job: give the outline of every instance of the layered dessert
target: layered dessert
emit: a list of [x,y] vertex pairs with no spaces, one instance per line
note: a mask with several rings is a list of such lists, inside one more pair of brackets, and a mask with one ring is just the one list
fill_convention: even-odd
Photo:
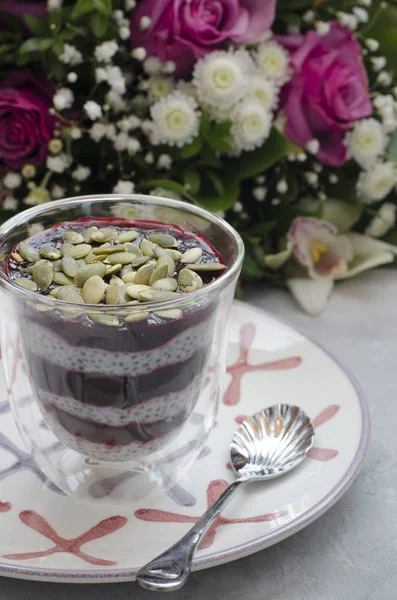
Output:
[[[216,249],[203,237],[164,223],[92,218],[61,223],[17,244],[7,259],[7,274],[14,283],[31,292],[31,301],[21,301],[18,313],[20,337],[31,383],[46,422],[57,437],[68,446],[97,460],[126,461],[145,456],[164,447],[187,421],[199,397],[212,343],[216,308],[214,295],[193,294],[210,283],[227,269]],[[48,297],[52,302],[35,301],[35,295]]]

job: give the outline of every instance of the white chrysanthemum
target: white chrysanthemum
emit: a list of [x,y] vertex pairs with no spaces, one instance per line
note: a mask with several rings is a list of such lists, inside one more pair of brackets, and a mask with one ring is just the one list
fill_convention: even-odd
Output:
[[238,105],[231,114],[232,124],[231,131],[234,145],[233,154],[239,155],[243,150],[251,150],[262,145],[269,135],[271,126],[271,113],[265,109],[259,101],[251,99],[247,99]]
[[[113,191],[114,193],[125,194],[131,194],[134,192],[135,186],[133,182],[129,181],[127,181],[119,180],[115,186],[114,185]],[[122,216],[120,215],[115,215],[118,216]]]
[[71,173],[73,179],[77,180],[78,181],[83,181],[87,179],[90,175],[92,170],[88,167],[80,165]]
[[20,174],[18,173],[13,172],[9,172],[4,176],[3,181],[4,186],[8,189],[14,189],[18,188],[21,184],[22,182],[22,178]]
[[235,105],[233,105],[227,109],[225,108],[203,104],[201,105],[203,110],[210,119],[220,123],[227,121],[231,119],[231,115],[234,109],[235,109]]
[[18,202],[16,198],[10,195],[7,195],[2,205],[3,210],[15,211],[16,210],[18,206]]
[[258,66],[264,73],[268,79],[280,86],[284,84],[288,80],[290,75],[289,60],[289,54],[282,46],[275,41],[271,40],[260,44],[255,53],[255,59]]
[[72,160],[70,156],[65,153],[62,153],[54,157],[48,156],[46,161],[46,165],[49,170],[58,173],[63,173],[71,164]]
[[365,230],[365,234],[376,238],[381,237],[387,233],[395,224],[396,220],[396,212],[397,208],[395,204],[389,203],[384,203],[380,208],[377,215],[375,216]]
[[226,109],[231,107],[244,97],[248,87],[248,77],[253,69],[253,63],[249,54],[244,50],[240,50],[234,53],[229,51],[214,51],[198,61],[194,67],[193,76],[193,83],[197,91],[197,95],[200,101],[204,104]]
[[65,189],[60,186],[57,184],[56,184],[52,186],[51,191],[51,197],[54,199],[60,199],[64,197],[65,193]]
[[178,90],[159,100],[156,104],[151,107],[150,111],[154,126],[151,134],[155,145],[163,143],[173,146],[174,145],[180,147],[190,142],[198,135],[200,119],[200,113],[197,109],[197,104],[191,97],[187,97]]
[[192,97],[195,101],[198,101],[197,92],[195,86],[190,82],[183,80],[179,80],[176,85],[176,89],[180,90],[184,95]]
[[390,193],[397,180],[396,165],[392,162],[379,162],[373,166],[370,170],[364,171],[360,174],[356,185],[357,193],[364,203],[369,204],[382,200]]
[[56,109],[60,111],[71,107],[73,103],[74,99],[74,94],[70,89],[66,88],[60,88],[55,94],[53,98],[53,103]]
[[83,107],[87,114],[89,118],[93,121],[94,121],[102,117],[102,109],[100,105],[96,102],[91,100],[85,103]]
[[116,66],[107,66],[105,67],[100,67],[95,70],[96,79],[97,83],[104,81],[106,81],[113,91],[122,96],[126,91],[126,82],[120,67]]
[[119,48],[119,47],[116,41],[112,40],[113,41],[108,41],[104,42],[100,45],[95,48],[94,55],[97,61],[106,63],[110,62],[112,57],[115,55]]
[[64,50],[58,57],[61,62],[65,64],[72,65],[77,65],[83,63],[83,58],[82,53],[75,47],[70,44],[66,43],[64,45]]
[[349,157],[353,158],[362,168],[366,169],[375,162],[378,157],[384,152],[387,142],[387,137],[384,132],[381,123],[373,118],[369,118],[356,122],[351,132],[347,133],[346,140]]
[[274,83],[265,78],[262,73],[257,73],[249,77],[247,97],[256,99],[263,104],[266,109],[271,110],[276,108],[278,101],[278,91]]
[[161,98],[166,96],[172,92],[174,88],[174,81],[172,78],[165,76],[153,76],[148,81],[148,86],[149,98],[152,103],[156,102]]

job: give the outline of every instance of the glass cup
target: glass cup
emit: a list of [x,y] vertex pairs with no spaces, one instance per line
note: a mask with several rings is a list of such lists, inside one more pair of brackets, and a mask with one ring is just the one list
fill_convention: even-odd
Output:
[[[197,456],[215,421],[222,379],[225,370],[228,317],[244,254],[242,239],[225,221],[202,209],[180,201],[140,195],[95,195],[68,199],[41,205],[18,214],[0,227],[1,340],[6,381],[13,415],[27,448],[50,481],[66,493],[81,497],[130,499],[132,494],[147,494],[155,484],[166,490],[183,476]],[[5,259],[16,244],[27,237],[35,224],[47,228],[62,222],[90,218],[114,219],[118,217],[177,225],[183,230],[204,236],[218,251],[228,269],[215,280],[197,291],[159,302],[131,305],[83,305],[64,302],[26,290],[12,282],[5,271]],[[105,492],[114,477],[122,482],[114,493]]]

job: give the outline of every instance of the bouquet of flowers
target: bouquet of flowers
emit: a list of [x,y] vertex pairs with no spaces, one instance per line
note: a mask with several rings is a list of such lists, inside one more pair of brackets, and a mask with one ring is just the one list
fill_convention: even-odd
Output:
[[[5,219],[24,208],[64,197],[100,192],[131,193],[135,191],[184,199],[224,216],[242,235],[247,249],[241,281],[257,279],[288,287],[308,313],[317,314],[324,306],[335,282],[394,260],[397,250],[396,208],[397,204],[397,83],[395,79],[397,31],[397,5],[378,0],[49,0],[44,2],[0,1],[0,219]],[[128,204],[119,203],[116,216],[130,218]]]

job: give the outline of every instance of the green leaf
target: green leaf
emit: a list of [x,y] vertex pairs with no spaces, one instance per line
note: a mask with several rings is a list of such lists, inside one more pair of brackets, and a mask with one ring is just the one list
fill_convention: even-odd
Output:
[[177,182],[166,179],[153,179],[140,183],[137,187],[137,191],[145,191],[150,190],[157,187],[161,187],[168,190],[175,192],[183,197],[187,198],[193,202],[195,202],[195,198],[186,190],[184,186]]
[[53,10],[49,12],[49,18],[50,26],[52,26],[51,32],[53,36],[57,35],[61,27],[62,23],[62,11],[60,10]]
[[248,279],[262,279],[264,276],[264,252],[262,248],[259,244],[257,245],[245,244],[245,257],[242,269],[242,277]]
[[30,31],[33,35],[39,37],[43,37],[49,33],[47,23],[47,19],[27,13],[23,15],[23,19],[26,25]]
[[52,47],[53,52],[57,55],[59,55],[63,53],[64,49],[64,43],[62,39],[58,37],[56,37],[53,42]]
[[190,186],[189,190],[192,194],[196,195],[199,191],[200,189],[201,179],[200,174],[195,170],[191,169],[184,171],[184,184]]
[[110,16],[112,11],[112,0],[94,0],[94,8],[100,13],[105,16]]
[[23,55],[28,54],[32,52],[43,52],[47,50],[52,46],[53,40],[52,38],[30,38],[24,42],[21,46],[19,50],[20,54]]
[[1,20],[7,30],[16,33],[20,33],[21,31],[21,25],[17,17],[14,15],[6,11],[3,12],[1,9],[1,4],[0,6],[0,10]]
[[66,70],[66,66],[59,62],[58,57],[52,52],[47,54],[46,59],[46,67],[48,71],[56,80],[60,81],[64,78]]
[[396,161],[397,161],[397,131],[396,131],[391,134],[389,143],[386,150],[386,156],[389,160]]
[[179,153],[180,157],[184,159],[190,158],[198,154],[202,148],[202,141],[200,137],[196,137],[191,143],[186,145],[182,147]]
[[[312,6],[312,0],[278,0],[277,7],[277,12],[288,11],[301,11],[301,10]],[[282,14],[281,17],[282,19]]]
[[276,222],[274,221],[269,221],[267,222],[263,222],[253,226],[240,232],[243,238],[244,237],[258,236],[261,237],[265,235],[275,226]]
[[96,38],[100,38],[104,37],[108,29],[109,24],[109,20],[107,16],[98,12],[92,15],[90,25],[91,25],[91,29]]
[[215,212],[222,210],[226,210],[232,207],[238,200],[240,193],[240,187],[239,180],[226,172],[221,172],[219,176],[220,179],[223,184],[223,191],[222,195],[216,195],[210,192],[202,193],[196,197],[196,203],[209,210]]
[[227,162],[227,167],[228,171],[235,173],[241,180],[254,177],[271,167],[282,158],[291,153],[297,152],[298,148],[288,140],[275,128],[273,128],[269,137],[262,146],[256,150],[245,153],[237,159],[232,159]]
[[72,12],[71,17],[71,19],[75,19],[80,17],[85,14],[93,11],[96,9],[94,0],[78,0],[75,5]]
[[231,121],[227,121],[222,123],[212,123],[205,114],[202,116],[200,127],[200,131],[205,141],[212,149],[225,152],[230,150],[232,146],[230,136]]
[[224,185],[222,179],[213,171],[209,170],[205,173],[210,180],[212,184],[219,196],[222,196],[224,193]]
[[[73,28],[68,28],[63,31],[60,35],[64,41],[70,41],[77,37],[79,35],[84,37],[88,35],[88,31],[85,27],[77,26],[73,26]],[[68,27],[68,25],[65,26]]]

